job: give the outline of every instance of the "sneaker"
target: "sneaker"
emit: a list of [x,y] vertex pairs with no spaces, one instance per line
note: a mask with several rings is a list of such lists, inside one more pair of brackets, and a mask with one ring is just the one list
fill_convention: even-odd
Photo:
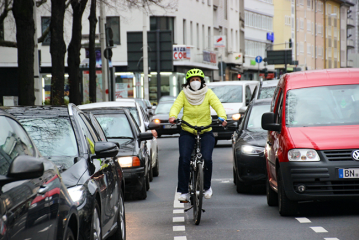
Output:
[[182,193],[178,198],[179,201],[182,202],[188,202],[189,200],[189,194],[187,193]]
[[205,190],[204,195],[205,200],[206,199],[210,199],[212,197],[213,193],[211,186],[208,190]]

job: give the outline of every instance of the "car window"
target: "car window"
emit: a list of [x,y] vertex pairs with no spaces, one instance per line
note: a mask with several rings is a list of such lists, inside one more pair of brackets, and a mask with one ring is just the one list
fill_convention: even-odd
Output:
[[251,98],[251,91],[249,85],[247,85],[245,89],[245,94],[246,102],[248,102],[248,104]]
[[128,108],[130,112],[133,116],[138,126],[142,125],[141,124],[140,119],[137,108],[133,107],[128,107],[127,110]]
[[277,98],[278,98],[278,95],[280,91],[280,86],[278,85],[275,90],[273,96],[271,104],[271,112],[273,112]]
[[256,86],[254,90],[252,95],[251,99],[252,101],[257,94],[257,92],[258,86]]
[[269,103],[268,105],[256,105],[252,107],[250,112],[246,128],[249,130],[260,131],[264,131],[261,126],[261,117],[264,113],[269,111],[270,107]]
[[242,90],[243,92],[243,86],[241,85],[208,85],[208,89],[209,87],[216,95],[222,103],[242,103],[243,101],[243,95]]
[[278,104],[278,108],[277,106],[275,117],[276,115],[276,123],[277,123],[281,124],[282,114],[283,110],[282,112],[283,106],[283,93],[281,93],[279,97]]
[[[42,155],[50,157],[51,156],[78,156],[78,149],[74,131],[70,122],[70,118],[60,117],[49,118],[32,118],[20,119],[20,121],[31,137],[35,143]],[[72,164],[64,163],[68,166],[72,166]]]
[[125,114],[98,114],[100,115],[96,115],[96,117],[98,121],[105,133],[106,137],[112,141],[115,141],[121,144],[128,141],[129,139],[133,139],[134,138],[132,130],[129,121],[126,116]]
[[133,121],[135,127],[132,129],[136,132],[135,133],[137,137],[138,135],[141,131],[134,118],[132,114],[130,112],[129,117],[130,117],[129,122],[132,121]]
[[0,175],[6,175],[11,162],[19,155],[28,155],[33,156],[35,155],[35,151],[31,141],[24,129],[14,120],[5,116],[0,116]]
[[273,87],[269,87],[261,88],[259,93],[258,95],[258,99],[261,99],[272,98],[275,90],[276,88],[274,85]]
[[94,143],[98,141],[94,135],[92,134],[91,133],[86,123],[85,124],[86,118],[81,117],[79,118],[78,118],[80,126],[80,127],[82,130],[83,135],[84,133],[84,137],[88,146],[88,148],[91,154],[95,154]]
[[100,125],[97,120],[91,112],[89,115],[91,119],[92,123],[96,129],[99,134],[102,141],[107,141],[107,139],[104,132],[103,131],[102,127]]
[[[171,108],[173,104],[173,102],[161,102],[161,104],[160,102],[156,108],[155,113],[156,114],[169,114]],[[183,113],[183,107],[180,112],[181,113]]]
[[143,117],[145,122],[149,122],[149,118],[148,120],[147,114],[143,108],[141,107],[140,107],[142,114]]
[[337,85],[335,86],[331,86],[315,87],[289,90],[287,93],[286,102],[286,124],[293,127],[298,126],[324,126],[347,125],[359,125],[359,85]]

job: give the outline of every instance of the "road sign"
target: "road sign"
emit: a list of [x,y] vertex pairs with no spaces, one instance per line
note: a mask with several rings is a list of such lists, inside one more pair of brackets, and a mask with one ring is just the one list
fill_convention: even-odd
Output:
[[267,62],[269,65],[274,64],[291,64],[292,62],[292,51],[291,49],[289,50],[268,50],[267,53]]
[[222,35],[224,36],[214,36],[214,47],[217,48],[222,48],[226,47],[226,36]]
[[257,63],[261,63],[263,59],[262,58],[261,56],[257,56],[255,59],[255,60]]

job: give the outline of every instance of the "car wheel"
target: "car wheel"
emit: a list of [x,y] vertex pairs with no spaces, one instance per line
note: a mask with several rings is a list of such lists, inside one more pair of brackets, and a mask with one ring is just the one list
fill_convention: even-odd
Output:
[[236,185],[236,189],[238,193],[249,193],[251,190],[251,185],[246,184],[239,180],[237,176]]
[[283,184],[281,178],[280,174],[278,174],[278,200],[279,212],[281,216],[292,216],[297,214],[298,208],[298,202],[290,200],[290,199],[286,196]]
[[147,198],[146,182],[147,177],[146,176],[142,176],[144,177],[141,177],[141,188],[139,192],[137,194],[136,198],[140,200],[143,200]]
[[94,205],[92,220],[91,225],[92,225],[91,229],[90,238],[92,240],[100,240],[102,239],[101,228],[100,211],[99,204],[98,206],[97,200],[95,200]]
[[152,160],[151,161],[150,166],[149,177],[149,181],[152,182],[153,180],[153,173]]
[[155,166],[153,170],[153,175],[154,177],[158,177],[159,175],[159,166],[158,153],[158,149],[157,151],[156,158],[156,162]]
[[235,170],[233,167],[233,182],[236,186],[237,184],[237,179]]
[[270,186],[268,178],[267,177],[266,184],[266,190],[267,202],[268,206],[278,206],[278,195]]
[[124,192],[120,191],[120,195],[118,212],[117,217],[117,229],[114,233],[110,238],[110,240],[125,240],[126,238],[126,225],[125,210],[123,193]]
[[148,171],[146,178],[146,190],[148,191],[150,188],[150,171]]
[[65,234],[65,238],[63,239],[68,240],[75,240],[75,238],[71,228],[68,226],[68,227]]

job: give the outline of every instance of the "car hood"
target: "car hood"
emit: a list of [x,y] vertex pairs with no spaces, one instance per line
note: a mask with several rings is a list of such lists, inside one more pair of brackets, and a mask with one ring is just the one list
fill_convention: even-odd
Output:
[[[222,103],[223,106],[225,110],[227,115],[231,114],[238,113],[240,108],[246,105],[243,104],[245,103]],[[217,114],[213,108],[211,106],[211,113],[212,117],[213,115],[217,115]]]
[[332,126],[310,127],[297,127],[287,128],[289,134],[292,139],[293,144],[295,148],[310,148],[318,150],[339,149],[348,149],[359,148],[358,136],[359,136],[359,125],[347,125],[345,126]]
[[126,156],[137,155],[136,152],[136,148],[135,144],[138,142],[135,140],[127,142],[126,143],[120,144],[120,148],[118,153],[117,156]]
[[241,136],[241,138],[242,144],[246,144],[261,147],[265,147],[266,142],[267,138],[267,131],[256,131],[244,130]]

